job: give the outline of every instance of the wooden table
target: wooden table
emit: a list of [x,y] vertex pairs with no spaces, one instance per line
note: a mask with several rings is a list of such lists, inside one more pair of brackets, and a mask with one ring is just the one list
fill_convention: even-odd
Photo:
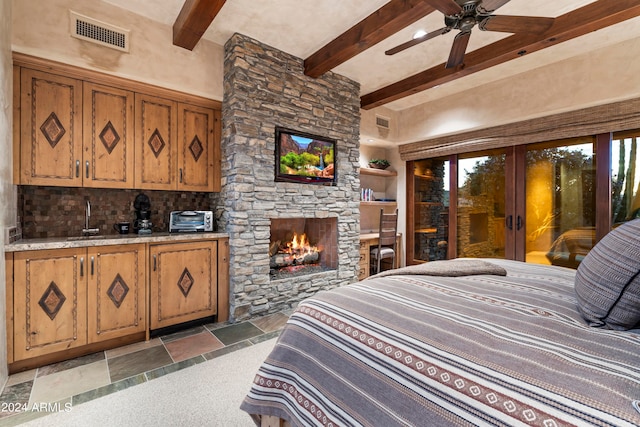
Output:
[[[370,276],[370,250],[378,245],[379,237],[379,233],[375,232],[376,233],[364,233],[360,234],[360,260],[359,265],[358,280],[362,280]],[[397,233],[396,247],[395,268],[400,267],[402,233]]]

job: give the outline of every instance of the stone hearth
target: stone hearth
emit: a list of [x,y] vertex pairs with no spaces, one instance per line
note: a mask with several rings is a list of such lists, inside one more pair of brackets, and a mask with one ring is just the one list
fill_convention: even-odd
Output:
[[[230,235],[230,311],[232,320],[241,320],[294,307],[302,300],[319,291],[353,283],[357,280],[359,257],[359,177],[358,173],[360,112],[359,84],[330,72],[315,80],[303,74],[303,60],[282,52],[242,35],[234,34],[225,45],[224,99],[222,106],[223,149],[222,174],[224,178],[220,201],[222,205],[220,227]],[[271,280],[269,251],[272,220],[293,221],[294,218],[331,220],[335,231],[336,249],[331,270],[280,280]],[[336,159],[337,184],[333,186],[280,182],[275,182],[275,126],[307,132],[337,140]]]

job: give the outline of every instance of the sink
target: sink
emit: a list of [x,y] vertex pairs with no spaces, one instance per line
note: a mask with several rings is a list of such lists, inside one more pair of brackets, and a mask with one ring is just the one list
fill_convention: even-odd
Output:
[[85,236],[75,236],[67,237],[66,241],[73,241],[92,240],[102,239],[106,238],[106,236],[100,235],[89,235]]

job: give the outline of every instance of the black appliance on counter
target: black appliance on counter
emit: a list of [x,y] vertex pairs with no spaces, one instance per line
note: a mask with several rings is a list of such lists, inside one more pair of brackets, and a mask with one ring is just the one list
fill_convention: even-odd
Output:
[[151,213],[150,198],[143,193],[139,193],[136,197],[134,201],[135,216],[133,225],[134,231],[139,234],[151,234],[152,230]]

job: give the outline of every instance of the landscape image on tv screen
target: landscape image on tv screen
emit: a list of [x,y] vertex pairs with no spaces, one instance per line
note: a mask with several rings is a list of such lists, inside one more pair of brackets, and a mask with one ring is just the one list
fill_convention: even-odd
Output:
[[335,141],[333,140],[299,132],[282,129],[277,129],[276,136],[276,169],[276,180],[284,181],[330,183],[335,180]]

